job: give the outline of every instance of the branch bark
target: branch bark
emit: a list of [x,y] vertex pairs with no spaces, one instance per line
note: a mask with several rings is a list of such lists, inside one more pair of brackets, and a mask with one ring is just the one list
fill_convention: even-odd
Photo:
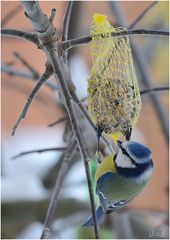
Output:
[[16,7],[9,12],[8,11],[7,15],[4,15],[6,16],[2,19],[1,23],[1,27],[4,27],[8,21],[10,21],[16,14],[18,12],[22,9],[20,5],[17,5]]
[[13,53],[16,58],[30,71],[33,75],[35,79],[39,79],[40,77],[39,73],[23,58],[19,53],[15,52]]
[[69,164],[72,160],[72,158],[77,150],[76,145],[76,141],[74,140],[72,141],[71,141],[64,155],[64,157],[61,164],[60,170],[58,174],[53,192],[48,209],[44,224],[44,228],[41,235],[41,239],[47,239],[50,232],[50,228],[55,212],[57,205],[62,184],[64,182],[65,176],[68,170]]
[[[68,40],[68,35],[69,27],[70,19],[71,15],[74,2],[75,1],[68,1],[66,11],[64,16],[63,27],[62,37],[62,41],[64,41]],[[65,63],[68,65],[68,52],[64,52],[63,58]]]
[[52,74],[52,71],[48,68],[46,68],[46,70],[42,75],[41,77],[36,84],[28,98],[24,107],[21,113],[16,122],[16,123],[12,129],[12,135],[14,135],[21,121],[21,120],[25,118],[28,110],[33,100],[33,99],[36,95],[43,84]]
[[138,21],[142,21],[141,20],[148,12],[149,11],[159,2],[157,1],[153,1],[150,5],[149,3],[149,7],[148,5],[146,9],[144,9],[144,11],[130,24],[129,29],[135,28],[133,27],[138,23],[140,22]]
[[[19,77],[29,79],[36,81],[38,81],[40,77],[39,75],[39,77],[34,75],[33,72],[28,71],[24,71],[16,69],[17,68],[12,67],[7,64],[2,64],[1,67],[1,71],[10,75]],[[46,81],[44,84],[48,86],[51,90],[56,91],[58,91],[58,87],[51,81]]]
[[140,92],[141,95],[150,94],[158,92],[167,91],[169,90],[169,86],[159,86],[161,87],[156,87],[148,89],[142,90]]
[[64,18],[63,25],[62,40],[63,41],[64,41],[68,40],[68,36],[69,26],[71,14],[74,2],[75,1],[68,1],[68,2]]
[[[120,33],[114,33],[113,31],[112,36],[114,37],[124,35],[152,35],[165,36],[169,36],[169,32],[167,31],[152,30],[142,29],[132,29],[134,30],[129,30],[118,32]],[[88,36],[83,37],[67,40],[69,41],[65,41],[61,44],[64,46],[62,46],[64,50],[69,50],[74,47],[91,42],[92,41],[92,37],[90,35]]]
[[26,40],[33,43],[37,46],[39,46],[39,42],[37,37],[36,34],[32,33],[30,33],[20,30],[16,29],[12,29],[2,28],[1,30],[1,34],[5,36],[16,37]]
[[56,147],[52,148],[49,148],[39,149],[28,151],[22,152],[12,157],[13,160],[29,154],[37,153],[41,153],[51,151],[64,151],[68,148],[66,147]]
[[[57,49],[56,39],[57,41],[56,34],[56,30],[50,22],[47,17],[41,10],[38,2],[30,2],[20,1],[25,10],[26,14],[32,22],[35,31],[36,31],[41,43],[42,43],[43,49],[46,53],[48,59],[51,63],[53,67],[55,77],[59,82],[62,94],[64,101],[72,127],[73,132],[79,148],[81,155],[83,159],[85,168],[89,191],[91,206],[92,214],[94,222],[95,237],[99,239],[98,232],[97,220],[96,216],[94,199],[91,179],[90,172],[88,164],[88,157],[85,149],[77,120],[77,116],[76,116],[74,107],[75,107],[74,103],[71,96],[70,92],[66,83],[71,79],[69,72],[67,73],[62,72],[62,68],[63,64],[61,57],[60,60]],[[47,238],[48,234],[48,230],[40,237]],[[55,194],[54,203],[59,194]],[[46,227],[47,223],[45,222],[44,229],[48,229]],[[50,225],[51,220],[48,224]],[[52,215],[51,219],[54,217]],[[42,24],[43,21],[43,26]],[[49,211],[48,214],[49,216]]]

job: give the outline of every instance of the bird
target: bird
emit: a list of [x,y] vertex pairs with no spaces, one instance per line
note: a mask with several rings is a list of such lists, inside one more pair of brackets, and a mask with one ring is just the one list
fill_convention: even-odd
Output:
[[[98,166],[95,174],[96,192],[99,198],[100,204],[96,211],[97,221],[100,225],[102,223],[106,215],[111,213],[123,207],[128,203],[134,199],[142,190],[146,185],[150,178],[152,174],[154,166],[152,159],[152,153],[150,149],[144,145],[140,143],[133,141],[128,141],[122,142],[118,140],[117,143],[119,150],[114,154],[107,156]],[[89,227],[94,225],[92,217],[91,217],[81,226],[85,227]]]

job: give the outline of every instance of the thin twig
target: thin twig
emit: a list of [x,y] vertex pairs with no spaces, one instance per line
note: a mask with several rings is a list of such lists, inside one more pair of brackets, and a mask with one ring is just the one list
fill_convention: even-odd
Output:
[[25,71],[19,70],[15,68],[10,66],[11,65],[6,64],[2,64],[1,67],[1,71],[10,75],[16,76],[29,79],[34,79],[34,77],[33,73],[29,71]]
[[63,41],[69,40],[68,39],[68,34],[70,19],[71,15],[74,2],[75,1],[68,1],[67,7],[66,10],[64,17],[63,25],[62,40]]
[[1,23],[1,27],[4,27],[8,21],[10,21],[13,17],[14,16],[22,9],[20,5],[18,5],[8,13],[6,14],[8,15],[4,15],[6,16],[2,19]]
[[39,79],[40,77],[39,73],[23,58],[19,53],[15,52],[13,53],[16,58],[19,59],[20,62],[27,68],[28,68],[29,71],[32,72],[35,79]]
[[[21,93],[24,94],[26,96],[28,96],[30,94],[30,90],[26,88],[24,84],[21,84],[13,79],[15,81],[11,81],[11,79],[2,77],[1,82],[1,87],[9,88],[11,90],[18,92],[20,95]],[[42,104],[48,105],[51,100],[51,95],[50,97],[48,93],[44,93],[42,97],[41,95],[36,96],[36,101],[40,102]],[[45,112],[38,108],[37,111],[41,111],[39,112],[44,113],[46,114]]]
[[12,129],[12,137],[15,134],[16,130],[20,123],[20,121],[26,117],[26,114],[33,100],[33,99],[38,92],[41,87],[46,80],[52,75],[52,72],[48,69],[46,69],[46,70],[43,74],[39,80],[36,84],[34,88],[29,96],[23,109],[16,123]]
[[[117,33],[113,32],[111,35],[114,37],[124,35],[141,35],[154,35],[165,36],[169,36],[169,32],[167,31],[152,30],[140,29],[132,29],[134,30],[129,30],[118,32]],[[86,37],[82,37],[68,40],[63,42],[63,49],[65,50],[69,50],[74,47],[91,42],[92,41],[92,37],[90,36],[84,36]]]
[[12,29],[2,28],[1,30],[1,34],[5,36],[16,37],[29,41],[35,44],[36,44],[36,46],[40,47],[40,45],[37,37],[36,34],[32,33],[30,33],[20,30],[16,29]]
[[154,5],[155,6],[158,2],[159,1],[153,1],[150,5],[149,3],[149,7],[148,5],[141,14],[132,22],[128,28],[129,29],[135,28],[134,27],[138,22],[139,24],[139,22],[148,12],[148,11],[152,9]]
[[69,162],[71,162],[73,157],[75,153],[76,150],[77,152],[76,145],[77,145],[75,140],[71,140],[73,141],[70,141],[69,145],[65,153],[64,152],[64,157],[62,160],[60,170],[56,180],[55,186],[53,192],[48,209],[44,224],[44,227],[41,235],[41,239],[47,239],[50,232],[50,228],[54,215],[56,209],[60,191],[64,180],[69,167]]
[[[40,79],[38,78],[33,73],[29,71],[25,71],[19,70],[7,64],[2,64],[1,67],[1,71],[10,75],[19,77],[29,79],[36,81]],[[48,86],[51,90],[56,91],[58,91],[58,86],[52,82],[50,81],[46,81],[44,84]]]
[[[85,147],[82,140],[82,136],[81,136],[76,114],[75,115],[74,105],[68,88],[66,82],[68,82],[68,76],[70,79],[70,73],[67,74],[62,71],[61,65],[63,64],[59,59],[58,52],[56,51],[57,47],[56,40],[56,30],[49,21],[42,11],[38,2],[30,2],[20,1],[27,15],[31,21],[35,30],[40,38],[48,58],[52,64],[54,70],[54,74],[57,81],[59,80],[59,82],[63,97],[65,102],[65,106],[67,110],[73,132],[83,159],[86,173],[90,198],[92,214],[94,223],[95,237],[99,238],[98,234],[98,230],[96,214],[95,207],[93,192],[91,179],[87,156]],[[45,28],[42,24],[43,21],[45,24]],[[45,41],[48,36],[48,43]],[[51,220],[54,217],[52,216]],[[46,233],[45,236],[46,238]]]
[[[62,37],[62,41],[64,41],[68,40],[68,35],[69,27],[70,19],[73,7],[74,1],[68,1],[66,11],[64,17],[63,26]],[[65,63],[68,65],[68,52],[65,51],[63,54],[63,58]]]
[[56,9],[54,7],[51,11],[51,16],[50,14],[49,20],[52,24],[54,20],[56,15]]
[[143,90],[140,91],[141,96],[142,95],[149,94],[157,92],[168,91],[169,90],[169,86],[163,86],[161,87],[157,87]]
[[58,78],[63,94],[65,98],[66,107],[70,120],[70,124],[71,122],[73,132],[78,145],[82,156],[85,168],[88,185],[90,198],[92,214],[93,218],[94,226],[94,230],[96,239],[98,239],[99,238],[97,220],[95,208],[95,204],[94,200],[93,191],[90,173],[88,162],[88,158],[84,144],[82,138],[77,120],[76,113],[75,115],[74,105],[70,94],[67,86],[65,83],[64,78],[62,72],[60,68],[60,63],[58,59],[58,57],[55,51],[51,50],[47,45],[47,51],[51,59],[51,61],[53,65],[54,71]]
[[64,117],[62,118],[61,118],[58,120],[52,123],[48,124],[48,127],[53,127],[53,126],[65,121],[69,118],[68,117]]
[[12,157],[13,160],[21,157],[22,156],[35,153],[40,153],[52,151],[64,151],[68,148],[66,147],[52,147],[54,148],[49,148],[39,149],[28,151],[22,152]]

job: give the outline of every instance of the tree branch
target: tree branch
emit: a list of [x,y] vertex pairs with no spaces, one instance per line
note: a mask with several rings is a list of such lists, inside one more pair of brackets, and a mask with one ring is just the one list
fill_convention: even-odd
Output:
[[28,71],[25,71],[19,70],[6,64],[2,64],[1,67],[1,71],[10,75],[16,76],[24,78],[32,79],[36,79],[33,77],[35,77],[32,72]]
[[46,32],[50,24],[50,22],[47,16],[43,13],[41,9],[38,1],[20,1],[20,2],[23,7],[25,11],[26,16],[27,16],[33,25],[34,29],[35,30],[41,33]]
[[[40,79],[39,78],[33,74],[33,73],[29,71],[25,71],[19,70],[6,64],[2,64],[1,67],[1,71],[10,75],[19,77],[29,79],[36,81]],[[50,81],[46,81],[44,84],[46,85],[52,90],[58,91],[58,88],[55,83],[54,85],[53,82]]]
[[[118,32],[117,33],[113,32],[111,35],[114,37],[124,35],[141,35],[156,35],[165,36],[169,36],[169,32],[167,31],[152,30],[140,29],[132,29],[134,30],[129,30]],[[69,50],[74,47],[91,42],[92,41],[92,37],[90,36],[84,36],[86,37],[82,37],[69,40],[62,42],[63,46],[62,46],[64,50]]]
[[139,22],[148,12],[148,11],[152,9],[154,5],[155,6],[158,2],[159,1],[154,1],[150,4],[148,4],[150,5],[145,8],[147,9],[143,9],[145,10],[132,22],[128,28],[129,29],[130,29],[134,28],[135,24],[136,26],[138,22],[139,24]]
[[[62,41],[64,41],[68,40],[68,35],[69,27],[70,19],[71,15],[74,2],[75,1],[68,1],[66,11],[64,17],[63,26],[62,37]],[[64,52],[63,57],[64,61],[68,66],[68,60],[67,58],[68,52]]]
[[162,92],[163,91],[168,91],[169,90],[169,86],[163,86],[161,87],[157,87],[143,90],[140,91],[140,94],[143,95],[153,93],[160,91]]
[[8,13],[7,14],[2,20],[1,23],[1,27],[5,27],[3,26],[6,25],[7,22],[12,19],[12,17],[16,15],[16,13],[20,11],[22,9],[20,5],[17,6]]
[[39,80],[36,84],[34,88],[28,98],[24,107],[24,108],[21,113],[17,121],[12,130],[12,135],[14,135],[18,126],[19,126],[21,120],[25,118],[26,116],[26,114],[33,100],[33,99],[39,90],[40,88],[47,79],[52,75],[52,72],[48,67],[45,72],[43,74]]
[[69,118],[65,117],[62,117],[64,118],[61,118],[58,120],[52,123],[48,124],[48,127],[53,127],[53,126],[65,121]]
[[45,220],[44,227],[41,235],[41,239],[47,239],[50,232],[50,228],[54,215],[57,205],[59,197],[59,194],[62,187],[62,184],[64,180],[69,167],[69,163],[71,162],[73,157],[75,153],[76,150],[77,152],[76,145],[77,145],[75,140],[71,140],[73,141],[70,141],[69,145],[64,155],[64,157],[62,160],[60,170],[58,174],[53,192],[50,202]]
[[64,77],[62,73],[60,63],[58,57],[58,56],[54,50],[52,50],[48,45],[47,48],[46,48],[52,63],[53,64],[54,72],[58,77],[61,88],[65,99],[66,107],[70,120],[70,121],[75,138],[79,147],[84,164],[85,168],[88,185],[90,198],[91,203],[91,207],[94,224],[95,235],[98,240],[99,237],[98,232],[97,219],[96,215],[94,198],[93,193],[92,185],[89,167],[88,162],[88,158],[82,138],[77,120],[77,115],[76,117],[73,101],[70,94],[67,86],[65,82]]
[[54,7],[51,11],[51,16],[50,14],[49,20],[52,24],[56,16],[56,9]]
[[23,58],[19,53],[15,52],[13,53],[16,58],[30,71],[33,75],[35,79],[39,79],[40,77],[39,73]]
[[[85,148],[83,143],[82,138],[77,120],[77,117],[75,113],[74,106],[69,90],[66,83],[68,77],[70,78],[69,72],[65,74],[62,70],[61,64],[63,64],[59,59],[57,50],[56,37],[56,31],[54,27],[50,23],[40,8],[38,2],[29,2],[21,1],[22,4],[25,10],[27,15],[31,21],[37,34],[43,43],[44,49],[47,55],[47,58],[51,61],[54,71],[55,78],[60,81],[59,82],[61,90],[64,100],[65,104],[70,120],[73,132],[82,156],[84,163],[89,191],[91,206],[94,223],[95,237],[99,239],[98,232],[97,221],[95,207],[93,192],[91,178],[88,163],[88,159]],[[40,22],[40,18],[44,22],[46,22],[46,27],[42,26]],[[48,234],[43,234],[41,238],[47,237]],[[51,219],[54,217],[52,215]],[[48,232],[48,230],[44,232]],[[58,75],[58,79],[57,78]]]
[[36,153],[41,153],[51,151],[64,151],[68,148],[66,147],[52,147],[54,148],[49,148],[39,149],[28,151],[22,152],[18,154],[13,156],[12,158],[13,160],[21,157],[25,155]]
[[68,1],[66,11],[64,17],[63,28],[62,37],[62,41],[64,41],[68,40],[68,34],[70,19],[72,11],[73,5],[74,5],[74,1]]
[[36,46],[40,47],[40,45],[37,37],[36,34],[32,33],[28,33],[21,30],[13,29],[2,28],[1,30],[1,34],[5,36],[16,37],[26,40],[35,44]]

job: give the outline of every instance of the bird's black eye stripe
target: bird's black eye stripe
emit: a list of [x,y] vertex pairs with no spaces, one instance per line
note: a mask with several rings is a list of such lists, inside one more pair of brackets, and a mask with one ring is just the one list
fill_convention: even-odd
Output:
[[117,156],[117,152],[113,157],[113,162],[115,162]]
[[133,164],[137,166],[137,164],[131,157],[125,149],[121,147],[122,153],[125,154],[129,159],[130,157],[130,161],[131,160]]

